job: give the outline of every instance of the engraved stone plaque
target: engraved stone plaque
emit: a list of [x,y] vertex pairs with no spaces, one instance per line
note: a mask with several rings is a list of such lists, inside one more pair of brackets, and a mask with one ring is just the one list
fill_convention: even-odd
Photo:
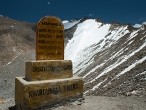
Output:
[[32,61],[26,62],[26,71],[25,69],[26,73],[25,76],[27,80],[32,81],[43,80],[47,80],[58,79],[69,78],[73,76],[72,69],[72,64],[71,60],[39,60],[37,61]]
[[60,19],[56,17],[51,16],[47,16],[45,17],[44,17],[39,21],[37,25],[36,42],[36,60],[64,60],[64,27]]
[[82,78],[78,77],[74,77],[65,79],[47,80],[41,81],[27,81],[23,79],[25,78],[20,77],[16,77],[15,80],[15,98],[16,104],[18,109],[22,110],[21,108],[23,108],[23,110],[33,110],[36,109],[44,107],[42,106],[46,106],[46,107],[50,105],[55,104],[63,100],[67,100],[74,97],[82,97],[83,93],[83,82]]

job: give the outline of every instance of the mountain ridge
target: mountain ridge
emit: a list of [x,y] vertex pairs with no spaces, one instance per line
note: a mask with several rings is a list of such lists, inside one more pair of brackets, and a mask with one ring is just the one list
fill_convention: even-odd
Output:
[[[141,101],[144,106],[144,101],[146,94],[146,30],[146,25],[144,24],[138,27],[126,24],[112,23],[104,23],[99,20],[95,19],[82,19],[64,22],[65,32],[65,59],[71,59],[73,63],[73,71],[74,75],[82,76],[84,80],[84,95],[87,100],[82,104],[82,108],[87,105],[94,105],[93,110],[97,108],[97,103],[102,99],[102,101],[109,100],[106,102],[114,103],[116,109],[121,109],[115,103],[116,101],[127,100],[125,97],[122,100],[120,96],[136,96],[144,98]],[[2,102],[4,103],[1,108],[7,108],[14,105],[15,82],[14,77],[25,76],[25,63],[30,60],[35,60],[35,32],[36,24],[33,24],[25,22],[21,22],[0,16],[0,52],[1,50],[0,59],[0,107]],[[114,100],[114,102],[111,102],[111,97],[117,96]],[[104,105],[100,103],[101,110],[104,110]],[[73,104],[76,110],[78,106]],[[133,98],[136,100],[137,105],[139,105],[137,99]],[[130,100],[131,104],[136,101]],[[131,105],[128,105],[124,108],[131,107]],[[72,106],[67,109],[73,109]],[[107,108],[114,105],[108,105]],[[102,97],[100,96],[109,96],[107,97]],[[117,104],[123,107],[124,103],[123,105]],[[62,109],[65,107],[61,105]],[[140,105],[138,108],[142,108]],[[56,109],[59,110],[58,106]]]
[[[96,37],[101,36],[101,33],[96,31],[96,33],[91,34],[87,33],[91,28],[92,32],[94,26],[90,27],[89,28],[89,24],[93,24],[91,23],[86,24],[80,24],[76,26],[76,30],[71,38],[68,43],[66,47],[65,51],[68,57],[68,59],[72,59],[73,60],[74,68],[74,74],[81,76],[85,79],[85,94],[87,95],[91,94],[112,96],[123,95],[134,95],[141,94],[145,95],[146,93],[145,87],[144,87],[146,83],[145,79],[146,75],[145,74],[145,61],[146,55],[145,51],[146,45],[146,24],[139,28],[136,28],[130,25],[113,24],[109,24],[108,31],[103,32],[107,35],[103,35],[103,39],[101,39],[98,41],[87,47],[80,49],[79,48],[83,45],[90,41],[92,36],[97,35]],[[129,83],[132,87],[127,87],[127,90],[122,90],[122,88],[119,89],[121,90],[113,90],[116,88],[121,84],[129,81],[131,77],[135,77],[134,76],[134,74],[140,77],[144,81],[137,80],[139,81],[137,85],[137,86],[141,84],[141,87],[134,87],[133,83],[135,84],[134,80],[136,80],[135,78],[131,81],[132,83],[133,84]],[[100,26],[95,30],[99,29],[98,30],[102,28],[107,25],[106,23],[102,23],[97,21],[96,25],[100,24]],[[85,31],[79,27],[82,25],[83,28],[87,27],[86,31]],[[133,76],[131,73],[132,70],[135,70],[135,68],[139,70],[137,71],[134,71]],[[117,76],[121,78],[121,82],[116,80]],[[86,39],[83,39],[83,42],[80,37],[84,36],[84,34]],[[134,73],[138,71],[142,72],[138,74]],[[76,53],[77,58],[73,58]],[[75,53],[74,49],[77,49],[77,52]],[[91,40],[94,42],[95,38]],[[83,43],[84,40],[88,42]],[[139,67],[140,64],[143,67]],[[74,34],[78,32],[79,34]],[[110,83],[114,83],[112,84],[110,86]],[[93,19],[89,19],[92,20],[93,22]],[[81,44],[78,43],[81,42]],[[141,58],[138,57],[141,56]],[[128,75],[130,76],[125,76]],[[79,28],[79,32],[78,31]]]
[[[146,51],[146,26],[144,23],[142,27],[136,28],[131,25],[126,25],[115,23],[112,24],[108,23],[104,23],[99,20],[95,19],[78,19],[80,20],[75,20],[71,22],[65,22],[63,26],[69,26],[69,28],[65,28],[65,59],[73,60],[73,71],[74,75],[77,75],[83,77],[85,81],[85,86],[84,93],[87,95],[102,95],[111,96],[126,95],[124,96],[131,95],[136,95],[141,96],[146,95],[146,74],[145,72],[146,62],[145,58],[146,54],[145,49]],[[7,25],[3,24],[0,24],[0,47],[6,47],[1,49],[1,70],[1,74],[5,75],[0,77],[2,82],[9,79],[12,74],[12,78],[19,76],[24,76],[24,67],[19,67],[19,65],[25,66],[25,62],[30,59],[34,59],[35,53],[34,49],[35,43],[34,45],[35,37],[35,24],[27,23],[23,22],[23,23],[12,20],[8,18],[6,19],[0,16],[0,20],[4,19]],[[11,88],[14,93],[14,84],[12,84]],[[12,73],[7,76],[7,75],[10,71]],[[5,85],[10,84],[9,82]],[[7,89],[4,90],[7,91]]]

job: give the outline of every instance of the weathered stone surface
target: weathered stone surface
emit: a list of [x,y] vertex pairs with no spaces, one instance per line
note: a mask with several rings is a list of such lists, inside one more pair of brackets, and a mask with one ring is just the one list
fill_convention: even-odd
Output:
[[50,16],[46,16],[41,19],[37,25],[36,42],[36,61],[32,61],[26,62],[26,70],[25,78],[21,77],[16,77],[15,80],[15,98],[16,108],[19,110],[32,110],[41,109],[47,106],[48,107],[59,102],[64,100],[68,100],[72,98],[75,98],[82,97],[83,93],[83,79],[79,77],[73,77],[72,68],[72,64],[71,60],[64,60],[64,28],[62,23],[60,19],[56,17]]
[[75,97],[82,97],[83,93],[83,82],[82,78],[78,77],[75,77],[63,79],[50,80],[36,81],[31,81],[29,82],[24,79],[25,78],[20,77],[16,77],[15,80],[15,100],[17,109],[26,110],[28,110],[40,108],[52,105],[63,100],[66,100]]
[[37,25],[36,43],[36,60],[63,60],[64,58],[64,27],[60,19],[56,17],[52,16],[46,16],[41,19]]
[[26,68],[25,72],[26,70],[25,78],[29,81],[41,80],[45,80],[56,79],[69,78],[73,76],[72,69],[72,64],[71,60],[40,60],[36,61],[32,61],[26,62]]

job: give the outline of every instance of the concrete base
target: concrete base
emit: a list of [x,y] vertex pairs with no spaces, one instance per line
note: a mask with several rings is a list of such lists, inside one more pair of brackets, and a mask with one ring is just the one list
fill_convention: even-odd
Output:
[[63,79],[50,80],[34,81],[29,81],[31,82],[26,81],[23,77],[16,77],[15,80],[15,101],[17,109],[22,110],[31,110],[40,108],[54,104],[63,100],[67,100],[74,97],[81,97],[83,94],[83,82],[82,78],[78,77],[75,77]]

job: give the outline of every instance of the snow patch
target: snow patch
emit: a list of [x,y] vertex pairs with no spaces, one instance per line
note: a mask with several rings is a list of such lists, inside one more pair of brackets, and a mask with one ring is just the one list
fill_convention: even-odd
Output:
[[139,30],[137,30],[131,33],[129,38],[127,39],[130,40],[136,36],[138,35]]
[[80,20],[76,21],[70,22],[66,20],[64,22],[63,20],[64,29],[68,29],[72,27],[78,23],[80,22]]
[[146,25],[146,22],[141,23],[145,25]]
[[96,66],[96,67],[92,69],[84,76],[82,77],[85,78],[93,72],[95,72],[95,70],[96,70],[100,67],[104,65],[106,63],[101,63],[101,64]]
[[72,39],[70,40],[69,41],[65,49],[65,57],[66,59],[70,59],[74,61],[75,61],[76,58],[78,53],[86,48],[90,47],[92,45],[97,43],[107,35],[105,34],[107,34],[110,27],[110,25],[108,24],[102,26],[101,27],[102,23],[98,23],[94,20],[87,20],[83,22],[84,23],[79,24],[74,34]]
[[5,66],[6,66],[12,63],[17,57],[16,55],[11,61],[4,65]]
[[64,24],[70,22],[67,20],[65,20],[61,22]]
[[136,24],[132,27],[137,28],[141,28],[142,25],[140,24]]
[[[124,59],[123,57],[121,61],[117,63],[117,62],[108,67],[94,79],[90,82],[93,82],[99,78],[100,77],[104,75],[112,70],[120,65],[126,61],[128,60],[126,59],[128,59],[132,56],[138,52],[146,46],[146,41],[142,46],[130,54],[125,56],[124,55]],[[118,74],[123,74],[131,68],[135,67],[133,66],[144,61],[145,59],[146,61],[146,55],[145,57],[141,59],[133,64],[128,68],[123,71],[124,72],[122,72]],[[119,76],[121,75],[117,75],[116,78]]]
[[122,72],[115,76],[115,78],[116,78],[124,74],[132,69],[137,65],[141,63],[146,60],[146,56],[141,59],[137,61],[131,65],[127,68],[125,68]]
[[[90,19],[91,20],[87,20],[82,23],[81,23],[78,25],[73,37],[68,43],[65,49],[65,59],[71,59],[73,62],[73,72],[78,75],[85,70],[88,66],[94,62],[94,55],[96,54],[103,49],[104,49],[110,46],[119,39],[126,34],[130,32],[127,30],[127,26],[124,26],[118,29],[111,31],[113,32],[109,31],[109,30],[111,26],[110,24],[103,24],[99,22],[96,22],[96,20]],[[98,66],[96,68],[86,74],[87,75],[83,76],[84,78],[88,76],[92,71],[95,71]],[[108,39],[110,41],[107,46]],[[117,54],[119,54],[118,52]],[[106,63],[105,61],[104,63]],[[121,51],[122,53],[122,50]]]

